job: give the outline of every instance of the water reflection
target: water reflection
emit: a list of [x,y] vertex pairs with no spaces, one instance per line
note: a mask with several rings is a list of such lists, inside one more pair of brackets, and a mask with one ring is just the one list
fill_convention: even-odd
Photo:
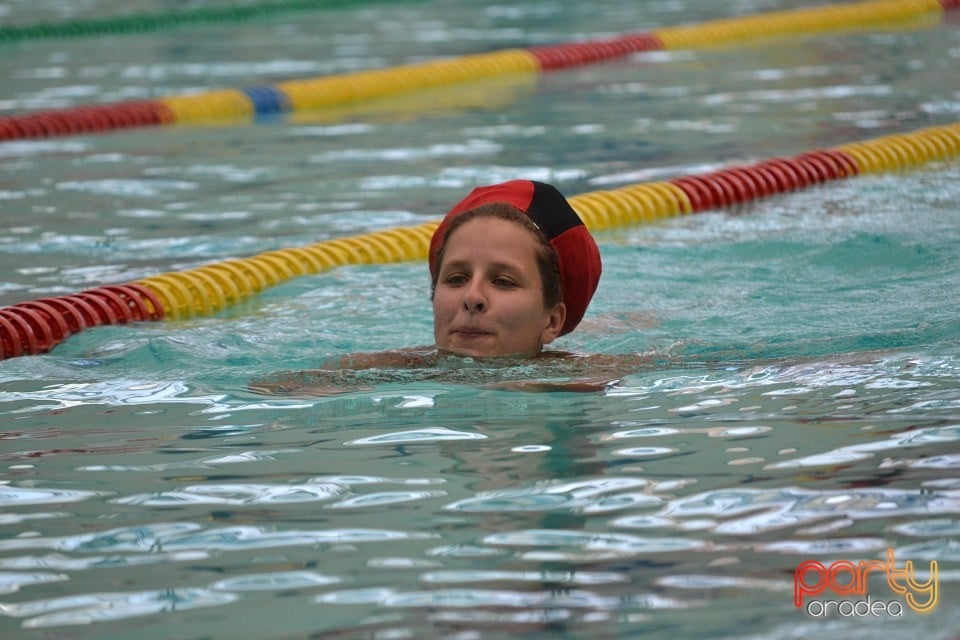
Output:
[[223,605],[236,601],[238,596],[232,593],[199,588],[153,590],[137,592],[95,593],[4,605],[4,614],[17,618],[24,618],[23,627],[28,629],[67,625],[85,624],[138,617],[159,613]]
[[[0,498],[11,507],[0,526],[30,525],[34,532],[0,539],[4,615],[26,628],[81,624],[197,608],[217,608],[281,592],[298,603],[355,612],[371,627],[423,629],[422,625],[535,628],[556,623],[575,626],[626,620],[646,625],[668,610],[713,612],[732,594],[748,594],[774,610],[789,611],[789,589],[782,578],[803,558],[873,558],[893,545],[899,557],[957,562],[955,519],[960,510],[960,487],[941,473],[957,463],[951,448],[960,431],[936,412],[923,416],[941,424],[877,419],[904,405],[886,400],[891,388],[917,402],[942,394],[953,378],[927,384],[889,384],[927,374],[894,358],[855,369],[798,365],[711,369],[679,375],[643,372],[627,380],[632,392],[573,398],[484,391],[482,409],[463,411],[464,398],[478,399],[472,389],[416,384],[312,403],[247,406],[245,397],[216,397],[185,386],[137,385],[158,403],[119,402],[133,421],[178,398],[215,408],[201,429],[189,401],[177,413],[203,437],[146,438],[136,458],[99,450],[100,459],[76,465],[67,452],[52,454],[16,471],[28,475],[0,486]],[[151,590],[135,577],[130,592],[77,591],[94,574],[127,572],[150,566]],[[854,401],[873,406],[871,414],[824,426]],[[87,393],[90,389],[55,386],[53,395]],[[246,417],[242,425],[228,419],[239,406]],[[220,573],[216,581],[195,579],[210,572]],[[57,477],[70,480],[70,487],[54,486]],[[878,484],[878,474],[900,473]]]
[[134,527],[126,527],[89,534],[55,537],[31,537],[0,540],[0,551],[31,549],[51,549],[63,552],[127,553],[144,552],[196,552],[207,553],[215,550],[232,551],[302,545],[378,542],[431,538],[431,534],[383,529],[367,529],[355,528],[312,530],[277,530],[266,527],[236,526],[232,527],[207,527],[194,523],[159,523]]
[[916,514],[960,513],[960,491],[944,490],[916,490],[881,488],[834,491],[793,488],[773,489],[775,490],[727,489],[707,492],[673,500],[659,512],[662,517],[677,518],[712,516],[717,519],[712,531],[728,535],[751,535],[810,524],[818,520],[840,517],[859,520]]

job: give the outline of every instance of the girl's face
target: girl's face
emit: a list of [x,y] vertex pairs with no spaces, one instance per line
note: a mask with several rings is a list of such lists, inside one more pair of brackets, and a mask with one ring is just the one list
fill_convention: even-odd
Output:
[[461,356],[480,357],[538,354],[543,346],[558,337],[565,318],[566,310],[563,302],[548,310],[544,304],[543,285],[536,259],[538,240],[531,232],[515,222],[491,217],[478,217],[455,229],[447,240],[443,253],[433,300],[435,341],[438,348]]

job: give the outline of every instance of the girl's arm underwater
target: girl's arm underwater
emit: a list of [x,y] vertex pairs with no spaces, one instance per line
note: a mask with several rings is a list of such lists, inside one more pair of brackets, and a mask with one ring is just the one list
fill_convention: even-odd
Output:
[[373,389],[377,384],[431,380],[443,384],[468,384],[479,388],[526,392],[560,392],[583,393],[603,392],[616,385],[624,375],[649,367],[659,359],[652,354],[607,355],[603,354],[585,355],[556,351],[546,351],[534,358],[466,358],[444,353],[433,347],[416,348],[346,355],[332,360],[318,369],[280,373],[251,382],[250,389],[259,393],[304,396],[325,396]]

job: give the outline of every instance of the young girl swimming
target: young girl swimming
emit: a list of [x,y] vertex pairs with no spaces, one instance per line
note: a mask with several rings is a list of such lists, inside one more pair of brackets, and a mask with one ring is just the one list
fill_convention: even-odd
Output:
[[346,356],[317,370],[286,374],[279,380],[258,382],[253,388],[275,392],[325,393],[349,391],[364,379],[363,375],[349,376],[348,372],[390,369],[433,368],[433,375],[417,375],[417,379],[433,378],[454,381],[451,371],[458,367],[497,367],[504,373],[519,363],[550,362],[549,373],[592,374],[589,379],[558,383],[529,380],[496,380],[496,386],[512,389],[594,391],[612,384],[609,374],[622,375],[623,369],[646,360],[613,356],[582,356],[556,351],[544,351],[544,347],[579,325],[597,288],[602,268],[599,249],[589,231],[561,193],[550,184],[527,180],[516,180],[477,188],[448,212],[432,237],[428,255],[435,340],[434,346]]
[[601,259],[596,243],[566,199],[552,186],[539,182],[518,180],[476,189],[448,213],[432,238],[429,254],[436,348],[456,355],[478,357],[503,356],[539,357],[544,345],[573,330],[582,318],[597,287],[601,273]]

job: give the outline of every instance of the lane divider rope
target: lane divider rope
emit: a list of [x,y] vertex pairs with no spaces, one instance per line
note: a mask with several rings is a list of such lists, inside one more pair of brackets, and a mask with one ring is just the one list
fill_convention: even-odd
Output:
[[[319,273],[339,266],[425,260],[431,236],[440,219],[417,225],[334,239],[299,247],[277,249],[246,258],[232,259],[184,271],[163,273],[126,284],[102,286],[71,295],[34,300],[0,308],[0,359],[47,352],[72,334],[96,326],[165,319],[176,320],[213,315],[268,288],[303,275]],[[863,174],[901,171],[932,162],[950,160],[960,156],[960,122],[783,157],[650,183],[644,183],[572,196],[568,200],[592,232],[647,223],[670,217],[736,206],[750,201]]]
[[646,51],[715,47],[752,39],[804,35],[843,30],[855,30],[938,17],[945,11],[960,8],[960,0],[874,0],[768,13],[658,29],[652,31],[590,41],[528,47],[366,71],[281,82],[276,84],[170,96],[149,100],[136,100],[81,106],[0,117],[0,141],[107,132],[123,128],[232,121],[249,122],[259,117],[355,104],[400,93],[445,86],[506,74],[533,74],[574,67]]

